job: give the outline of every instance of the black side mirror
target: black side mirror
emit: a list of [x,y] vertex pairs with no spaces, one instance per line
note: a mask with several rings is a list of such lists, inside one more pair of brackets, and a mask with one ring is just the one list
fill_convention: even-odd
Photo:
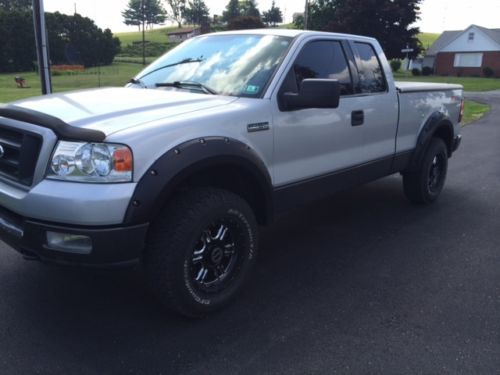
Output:
[[283,93],[283,103],[286,111],[290,111],[309,108],[336,108],[339,106],[340,92],[340,85],[337,79],[304,79],[301,84],[301,87],[299,93],[291,93],[287,92]]

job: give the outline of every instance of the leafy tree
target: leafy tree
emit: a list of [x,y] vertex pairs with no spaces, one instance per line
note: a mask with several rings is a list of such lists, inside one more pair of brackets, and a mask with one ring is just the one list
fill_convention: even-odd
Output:
[[[312,0],[309,5],[308,29],[321,30],[370,36],[378,39],[389,59],[399,58],[403,57],[401,51],[408,42],[409,47],[414,49],[411,57],[418,55],[421,50],[421,46],[417,36],[420,30],[415,27],[409,27],[419,18],[419,5],[422,0]],[[294,24],[298,28],[303,28],[303,17],[297,17]]]
[[50,52],[50,59],[53,64],[62,64],[66,63],[75,64],[81,64],[87,67],[92,66],[108,65],[112,63],[115,56],[119,51],[120,47],[120,42],[118,38],[114,37],[109,28],[103,31],[95,25],[94,21],[78,14],[72,15],[67,15],[56,12],[54,13],[46,13],[46,18]]
[[240,10],[240,15],[243,16],[252,17],[256,17],[260,19],[260,12],[257,7],[255,0],[244,0],[239,2]]
[[125,25],[131,25],[141,27],[141,26],[160,24],[164,23],[166,19],[166,12],[161,3],[160,0],[129,0],[127,7],[122,13]]
[[[110,65],[120,48],[120,40],[114,36],[109,29],[103,31],[95,25],[93,21],[77,14],[73,16],[57,13],[45,13],[46,19],[49,44],[50,58],[52,64],[82,64],[86,66]],[[21,11],[17,10],[7,12],[0,9],[0,68],[0,72],[11,72],[32,70],[37,59],[33,26],[33,17],[31,11]]]
[[32,6],[32,0],[0,0],[0,9],[1,9],[8,12],[13,11],[15,11],[30,10]]
[[169,17],[172,21],[174,21],[178,23],[178,27],[181,28],[182,26],[182,20],[183,18],[182,11],[185,7],[186,3],[186,0],[166,0],[171,10],[171,14],[170,12]]
[[255,0],[230,0],[228,4],[226,5],[226,9],[223,13],[222,20],[229,23],[232,20],[238,17],[244,16],[247,17],[256,17],[260,19],[260,12],[257,7]]
[[33,25],[33,17],[31,12],[15,10],[13,11],[5,11],[0,7],[0,72],[11,72],[33,70],[36,59],[36,52]]
[[188,6],[182,9],[182,16],[185,21],[189,24],[193,24],[198,25],[207,24],[209,17],[209,10],[204,1],[202,0],[188,0]]
[[263,22],[269,25],[276,26],[277,23],[279,23],[283,22],[283,16],[281,11],[280,8],[275,6],[275,1],[273,0],[272,3],[271,8],[267,11],[263,12]]
[[230,0],[226,7],[225,11],[223,12],[222,19],[223,21],[228,22],[233,19],[240,16],[240,11],[239,0]]
[[[308,29],[313,30],[324,30],[331,20],[335,17],[335,13],[336,9],[342,2],[342,0],[311,0],[308,5]],[[304,28],[304,15],[297,15],[293,21],[296,28],[300,29]]]
[[259,17],[249,16],[240,16],[238,17],[232,18],[228,24],[228,29],[231,30],[256,29],[259,28],[264,28],[265,26],[262,21]]
[[407,44],[415,50],[410,54],[413,58],[418,55],[422,49],[421,44],[418,39],[419,27],[410,27],[419,17],[419,4],[422,0],[339,0],[342,4],[335,9],[333,19],[327,24],[325,29],[329,31],[343,32],[374,37],[380,42],[386,55],[390,59],[399,58],[403,57],[401,51]]

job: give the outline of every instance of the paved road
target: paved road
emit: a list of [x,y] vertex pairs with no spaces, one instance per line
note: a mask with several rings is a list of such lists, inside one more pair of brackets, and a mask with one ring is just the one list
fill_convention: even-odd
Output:
[[500,163],[500,98],[499,94],[477,98],[494,104],[494,110],[482,120],[465,128],[462,147],[451,161],[446,188],[438,204],[425,208],[410,206],[403,197],[399,176],[394,176],[340,195],[289,215],[264,232],[259,266],[243,297],[223,312],[202,321],[190,321],[165,313],[146,292],[138,270],[124,270],[109,272],[58,268],[25,261],[4,245],[0,246],[0,374],[83,374],[302,374],[363,373],[399,374],[406,373],[498,373],[500,366]]

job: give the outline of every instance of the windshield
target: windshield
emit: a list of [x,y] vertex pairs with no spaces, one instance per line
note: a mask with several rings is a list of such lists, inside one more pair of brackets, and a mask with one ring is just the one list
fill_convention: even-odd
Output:
[[196,85],[222,95],[253,97],[260,97],[271,76],[281,61],[293,38],[265,35],[210,35],[196,38],[186,41],[157,60],[137,75],[135,81],[148,88],[169,87],[191,89]]

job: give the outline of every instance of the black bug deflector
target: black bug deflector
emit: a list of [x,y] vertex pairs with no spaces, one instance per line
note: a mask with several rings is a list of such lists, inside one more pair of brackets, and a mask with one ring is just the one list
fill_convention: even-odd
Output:
[[41,112],[12,105],[0,105],[0,116],[11,119],[25,122],[47,128],[53,131],[59,139],[84,141],[93,142],[102,142],[106,137],[104,133],[98,130],[79,128],[71,126],[58,118]]

